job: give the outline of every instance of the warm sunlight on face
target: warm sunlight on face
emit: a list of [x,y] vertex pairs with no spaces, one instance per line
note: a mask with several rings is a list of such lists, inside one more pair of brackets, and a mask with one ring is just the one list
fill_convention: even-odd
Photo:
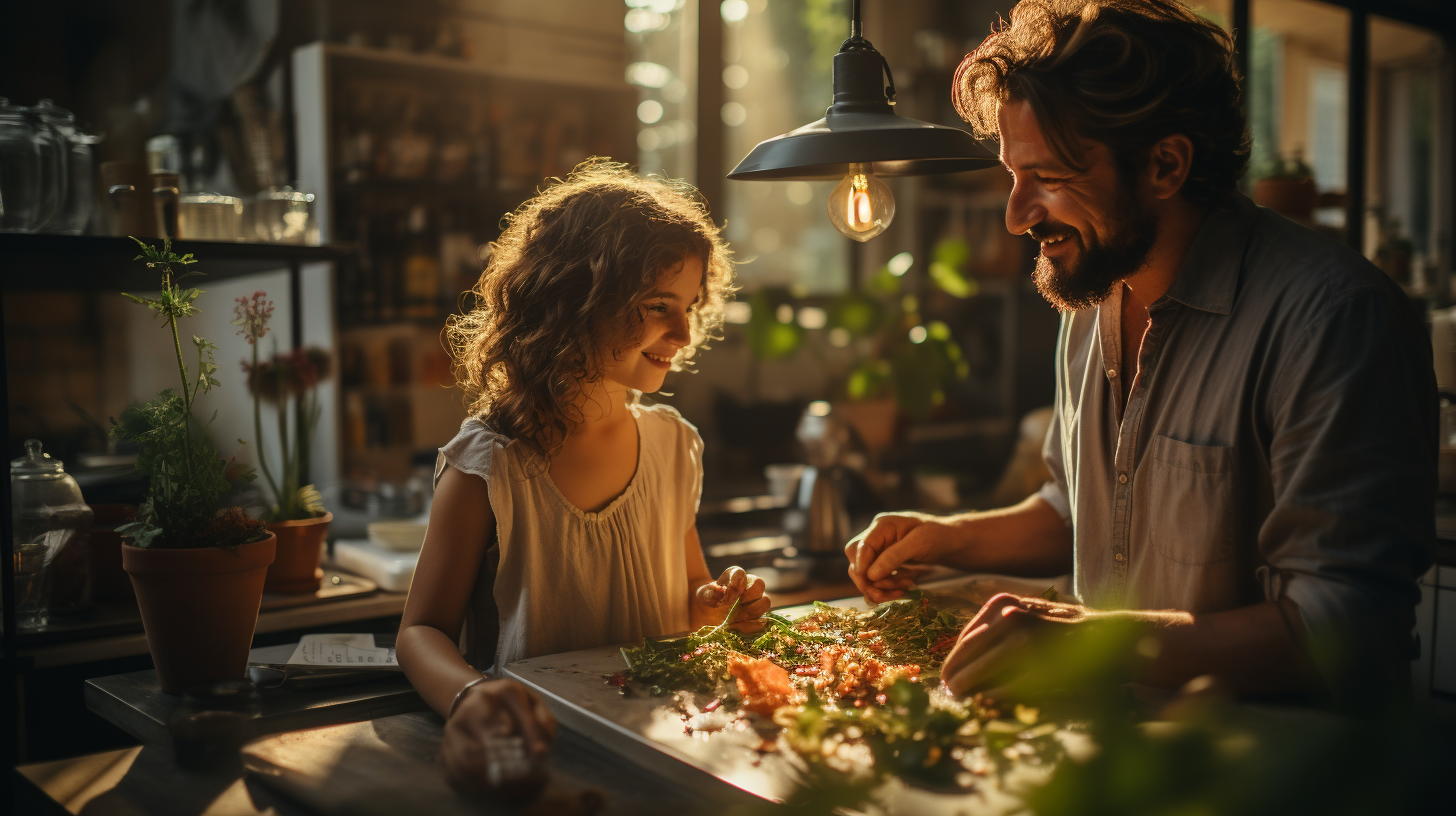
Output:
[[704,270],[702,260],[695,256],[688,256],[679,264],[661,275],[654,290],[638,307],[643,321],[641,338],[634,347],[619,353],[619,359],[608,362],[603,376],[608,382],[647,393],[659,391],[677,353],[691,342],[689,317],[699,298],[703,283]]
[[1134,273],[1144,261],[1156,235],[1156,220],[1142,208],[1133,192],[1120,181],[1111,151],[1105,144],[1087,142],[1086,173],[1064,165],[1047,142],[1030,103],[1012,99],[1000,107],[1001,161],[1013,176],[1014,184],[1006,209],[1006,227],[1014,234],[1028,234],[1041,244],[1035,277],[1039,291],[1058,309],[1082,309],[1104,300],[1118,281]]

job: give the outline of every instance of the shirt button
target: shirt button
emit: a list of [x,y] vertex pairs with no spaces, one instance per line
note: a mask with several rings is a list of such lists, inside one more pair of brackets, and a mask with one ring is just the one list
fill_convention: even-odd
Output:
[[1117,477],[1119,484],[1126,484],[1128,481],[1128,476],[1124,471],[1123,473],[1119,473]]
[[1118,374],[1117,369],[1113,368],[1107,369],[1107,374],[1108,378],[1112,379],[1116,378]]
[[1122,563],[1125,559],[1124,553],[1118,552],[1114,556],[1115,560]]

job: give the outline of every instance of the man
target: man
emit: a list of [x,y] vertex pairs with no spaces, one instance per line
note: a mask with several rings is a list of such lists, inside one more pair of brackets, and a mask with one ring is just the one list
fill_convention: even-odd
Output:
[[1053,478],[1040,492],[1012,508],[942,517],[913,513],[884,514],[846,547],[852,578],[870,601],[889,600],[911,586],[917,565],[932,563],[1003,574],[1054,575],[1071,571],[1080,606],[1006,595],[992,600],[965,631],[944,665],[947,686],[962,694],[1006,683],[1024,646],[1037,638],[1112,616],[1142,625],[1160,646],[1140,680],[1169,688],[1210,673],[1241,694],[1352,694],[1407,683],[1417,575],[1429,565],[1434,529],[1436,398],[1430,346],[1417,315],[1400,289],[1358,254],[1251,202],[1237,191],[1249,147],[1229,35],[1171,0],[1026,1],[958,69],[953,94],[958,109],[981,136],[1000,140],[1000,158],[1015,180],[1006,211],[1007,228],[1040,241],[1034,281],[1062,314],[1057,355],[1055,413],[1043,452]]

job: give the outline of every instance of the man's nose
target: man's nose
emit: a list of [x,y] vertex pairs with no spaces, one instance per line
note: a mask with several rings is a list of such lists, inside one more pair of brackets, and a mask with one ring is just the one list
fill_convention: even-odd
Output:
[[1006,227],[1010,233],[1020,235],[1045,220],[1046,212],[1033,190],[1021,182],[1016,182],[1008,199],[1005,217]]

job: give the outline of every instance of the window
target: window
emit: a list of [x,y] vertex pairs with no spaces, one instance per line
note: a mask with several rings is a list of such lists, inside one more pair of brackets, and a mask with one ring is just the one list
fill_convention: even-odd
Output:
[[638,161],[640,172],[661,174],[677,178],[694,179],[697,66],[697,3],[683,0],[626,0],[624,23],[630,54],[626,80],[638,88]]

